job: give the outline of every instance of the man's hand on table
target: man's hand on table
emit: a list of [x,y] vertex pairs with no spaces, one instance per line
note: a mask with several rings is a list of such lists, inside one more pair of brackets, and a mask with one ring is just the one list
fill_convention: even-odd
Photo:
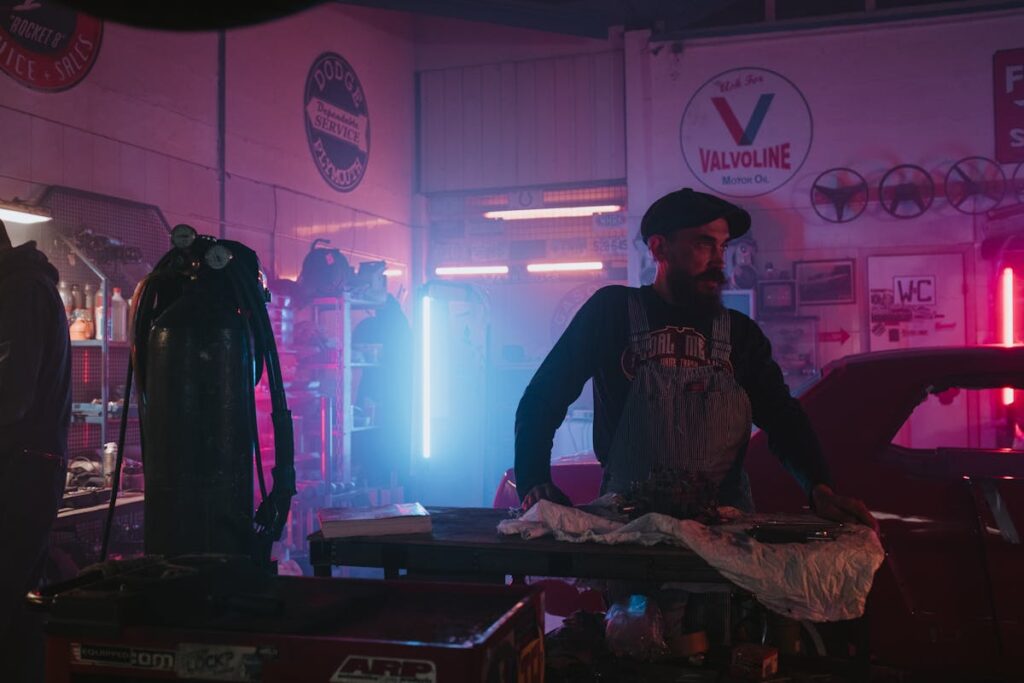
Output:
[[820,517],[834,521],[848,523],[859,523],[870,527],[877,533],[879,529],[877,520],[873,517],[865,504],[860,499],[838,495],[828,485],[818,484],[811,492],[815,512]]
[[524,498],[521,506],[523,510],[527,510],[541,500],[548,500],[554,503],[565,506],[572,507],[572,503],[565,493],[560,490],[557,486],[550,482],[547,482],[536,486],[531,489]]

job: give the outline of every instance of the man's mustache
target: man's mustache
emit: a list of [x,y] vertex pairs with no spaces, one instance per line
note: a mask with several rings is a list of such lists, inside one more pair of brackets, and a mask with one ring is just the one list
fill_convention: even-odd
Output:
[[727,281],[723,270],[717,269],[706,271],[695,278],[698,281],[706,281],[719,284],[723,284]]

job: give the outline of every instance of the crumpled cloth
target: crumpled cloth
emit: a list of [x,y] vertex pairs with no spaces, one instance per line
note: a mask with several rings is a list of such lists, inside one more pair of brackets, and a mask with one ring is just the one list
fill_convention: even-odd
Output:
[[729,507],[732,519],[710,527],[693,520],[682,520],[658,513],[649,513],[629,522],[614,521],[585,511],[541,500],[518,518],[504,520],[498,524],[498,533],[530,539],[551,534],[559,541],[612,544],[633,543],[648,545],[663,543],[685,547],[693,551],[730,581],[751,593],[769,609],[794,619],[821,622],[852,619],[862,616],[875,573],[884,559],[884,551],[875,531],[857,524],[844,525],[836,534],[836,540],[801,543],[760,543],[745,533],[755,523],[766,521],[808,521],[808,515],[743,514]]

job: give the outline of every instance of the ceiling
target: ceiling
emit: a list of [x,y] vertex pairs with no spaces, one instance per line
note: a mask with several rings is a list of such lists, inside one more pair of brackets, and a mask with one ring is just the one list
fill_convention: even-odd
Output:
[[253,24],[278,18],[327,1],[428,15],[463,19],[603,39],[613,27],[651,30],[654,40],[713,34],[741,33],[866,22],[995,10],[1022,6],[1020,0],[578,0],[249,0],[243,3],[178,0],[174,2],[144,0],[128,3],[118,0],[60,0],[63,4],[93,15],[131,25],[170,30],[217,30]]
[[623,27],[627,30],[650,29],[654,40],[713,34],[741,33],[879,21],[996,10],[1022,6],[1021,2],[973,0],[565,0],[338,0],[343,3],[492,23],[595,38],[606,38],[611,27]]

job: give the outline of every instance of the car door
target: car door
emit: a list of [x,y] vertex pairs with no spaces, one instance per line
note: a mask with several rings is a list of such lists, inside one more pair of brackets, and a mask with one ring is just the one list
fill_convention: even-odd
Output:
[[1024,671],[1024,654],[1019,647],[1024,641],[1024,588],[1020,579],[1024,574],[1024,547],[1021,536],[1024,531],[1024,450],[1017,448],[982,450],[957,449],[949,451],[948,456],[955,470],[968,482],[975,508],[980,540],[987,571],[999,644],[1003,658],[1018,662],[1008,670]]
[[[883,522],[883,534],[893,575],[927,637],[937,643],[947,642],[963,652],[968,646],[973,658],[985,652],[1004,665],[1016,654],[1024,640],[1024,592],[1019,581],[1024,565],[1020,533],[1024,528],[1024,454],[1012,404],[1006,405],[1002,389],[953,386],[935,389],[912,413],[882,458],[904,480],[900,487],[887,486],[893,511],[902,506],[909,515]],[[964,407],[972,418],[969,426],[959,426]],[[908,492],[903,502],[896,500],[899,487]]]
[[999,655],[986,563],[982,549],[971,482],[950,466],[948,453],[939,449],[912,449],[893,444],[877,456],[874,474],[880,483],[864,497],[880,524],[882,541],[888,556],[876,580],[872,627],[886,633],[878,634],[888,650],[897,642],[900,658],[926,665],[956,666],[964,659],[989,660]]

